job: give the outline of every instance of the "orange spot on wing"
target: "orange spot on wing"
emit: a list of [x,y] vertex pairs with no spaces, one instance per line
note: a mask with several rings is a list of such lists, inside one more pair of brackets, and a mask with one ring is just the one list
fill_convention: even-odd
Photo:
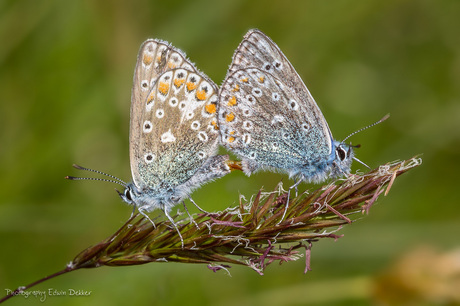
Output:
[[234,142],[235,138],[233,137],[228,137],[227,142],[230,143]]
[[185,81],[185,79],[174,79],[174,84],[178,89]]
[[153,61],[153,56],[150,54],[144,54],[143,59],[143,63],[146,65],[150,65]]
[[232,113],[230,113],[226,115],[226,120],[227,122],[231,122],[235,119],[235,115]]
[[230,106],[235,106],[237,103],[236,97],[234,96],[232,96],[229,100],[227,105]]
[[239,91],[239,85],[237,84],[235,84],[234,88],[231,90],[234,92]]
[[161,55],[158,55],[157,58],[157,62],[160,62],[161,60]]
[[154,91],[152,91],[149,95],[147,101],[149,104],[154,98]]
[[198,90],[196,93],[196,97],[198,100],[202,100],[201,101],[206,99],[206,92],[203,90]]
[[168,62],[168,68],[173,69],[177,66],[172,62]]
[[260,76],[259,78],[259,82],[262,83],[264,82],[264,76]]
[[234,135],[235,133],[235,131],[233,131],[229,132],[230,135]]
[[240,80],[240,82],[248,83],[246,82],[248,82],[248,78],[246,77]]
[[211,124],[214,128],[215,130],[219,130],[219,126],[218,128],[216,121],[214,119],[211,123]]
[[207,104],[205,107],[206,112],[210,113],[212,114],[216,112],[216,105],[214,104]]
[[164,95],[167,94],[167,93],[169,89],[169,83],[161,82],[160,81],[159,86],[158,90]]
[[197,87],[196,83],[188,82],[186,84],[188,92],[189,91],[191,91],[197,88]]

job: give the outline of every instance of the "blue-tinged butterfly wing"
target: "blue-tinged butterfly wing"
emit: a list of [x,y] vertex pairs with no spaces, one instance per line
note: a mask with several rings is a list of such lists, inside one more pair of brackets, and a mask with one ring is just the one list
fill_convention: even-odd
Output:
[[[261,167],[271,167],[285,169],[297,168],[305,163],[304,149],[305,143],[296,140],[302,139],[304,133],[298,129],[296,124],[292,117],[299,112],[299,103],[295,101],[295,96],[290,90],[286,90],[284,85],[277,79],[261,70],[254,68],[250,68],[235,72],[231,77],[234,81],[230,83],[233,88],[226,88],[228,84],[224,85],[220,103],[219,118],[222,140],[225,146],[242,157],[244,171],[249,174]],[[285,107],[283,100],[291,101],[292,106]],[[303,123],[304,128],[310,129],[309,124]]]
[[153,98],[151,102],[145,102],[146,111],[142,114],[143,127],[142,131],[144,135],[138,146],[140,155],[137,165],[142,184],[149,186],[167,186],[174,188],[184,183],[191,178],[200,167],[206,162],[209,157],[214,155],[218,145],[218,132],[216,128],[215,113],[209,112],[205,109],[215,109],[217,101],[217,87],[196,73],[183,69],[176,69],[165,73],[159,77],[158,81],[152,90]]
[[330,130],[319,108],[303,82],[290,63],[275,43],[263,33],[257,30],[251,30],[246,35],[234,54],[232,64],[220,91],[219,98],[219,122],[223,144],[243,158],[244,171],[248,174],[264,167],[271,167],[284,170],[293,175],[298,175],[300,168],[308,167],[309,162],[313,164],[320,160],[327,159],[331,153],[332,143]]
[[[157,40],[149,40],[141,47],[135,72],[131,111],[130,148],[131,167],[134,183],[141,193],[156,200],[150,202],[161,202],[165,205],[171,204],[170,196],[180,200],[194,189],[208,180],[222,176],[229,172],[227,169],[212,171],[224,165],[223,158],[214,156],[218,146],[218,133],[216,120],[217,86],[202,73],[197,70],[181,51]],[[209,170],[206,175],[204,170]]]
[[181,51],[170,46],[167,42],[155,39],[151,39],[146,41],[141,45],[137,60],[134,76],[131,100],[130,131],[130,157],[132,176],[135,184],[139,186],[143,184],[139,180],[137,159],[141,154],[139,146],[142,142],[144,121],[141,119],[146,111],[146,103],[148,97],[152,102],[153,98],[152,88],[155,86],[160,75],[176,67],[182,67],[191,70],[195,72],[196,70],[192,64],[188,63],[185,56]]

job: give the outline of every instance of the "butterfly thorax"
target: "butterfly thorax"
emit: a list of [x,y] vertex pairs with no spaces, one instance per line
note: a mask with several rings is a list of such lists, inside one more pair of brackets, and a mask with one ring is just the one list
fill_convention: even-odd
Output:
[[353,148],[349,145],[333,140],[332,143],[331,152],[328,159],[322,158],[308,160],[302,165],[288,169],[288,173],[290,177],[295,177],[310,182],[318,183],[330,178],[334,178],[349,174],[352,161],[354,154]]

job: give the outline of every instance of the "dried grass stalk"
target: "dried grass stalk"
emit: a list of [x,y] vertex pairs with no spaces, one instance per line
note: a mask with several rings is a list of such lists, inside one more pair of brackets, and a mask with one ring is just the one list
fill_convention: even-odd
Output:
[[[362,175],[354,175],[325,185],[312,192],[303,192],[296,196],[291,194],[289,206],[284,221],[278,224],[284,212],[287,195],[281,184],[272,192],[259,192],[248,201],[240,197],[240,206],[207,215],[201,214],[195,215],[193,221],[178,215],[173,217],[183,238],[184,246],[182,248],[180,237],[169,221],[156,222],[156,229],[150,221],[138,215],[134,215],[115,233],[101,242],[84,250],[73,259],[65,269],[27,286],[18,288],[16,293],[61,274],[83,268],[93,268],[103,266],[121,266],[145,264],[152,262],[176,262],[206,264],[212,270],[228,269],[231,265],[241,265],[249,267],[262,275],[266,266],[274,262],[284,262],[296,260],[304,256],[300,249],[305,248],[306,271],[310,270],[310,254],[312,243],[322,238],[341,238],[336,232],[344,225],[354,222],[360,214],[367,214],[373,204],[385,190],[385,196],[398,176],[421,164],[421,158],[415,157],[404,161],[388,163]],[[1,302],[12,296],[6,296]]]

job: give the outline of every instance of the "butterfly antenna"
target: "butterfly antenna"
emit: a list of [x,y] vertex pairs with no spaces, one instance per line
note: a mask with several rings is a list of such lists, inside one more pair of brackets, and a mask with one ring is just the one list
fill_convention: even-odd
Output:
[[[343,143],[349,138],[354,135],[376,125],[381,123],[386,120],[390,117],[390,114],[388,114],[386,115],[378,121],[374,123],[360,129],[352,133],[345,138],[342,142]],[[365,165],[364,162],[363,164]]]
[[71,180],[87,180],[102,181],[115,183],[125,187],[127,186],[127,183],[116,177],[112,175],[96,170],[88,168],[83,167],[75,164],[73,164],[73,167],[79,170],[83,170],[87,171],[92,172],[110,177],[113,179],[95,178],[75,177],[71,176],[67,176],[64,178]]

